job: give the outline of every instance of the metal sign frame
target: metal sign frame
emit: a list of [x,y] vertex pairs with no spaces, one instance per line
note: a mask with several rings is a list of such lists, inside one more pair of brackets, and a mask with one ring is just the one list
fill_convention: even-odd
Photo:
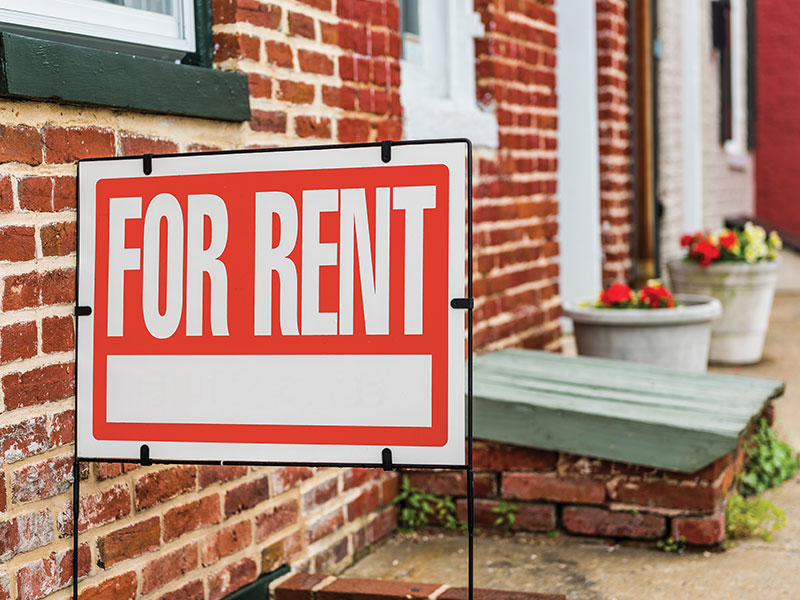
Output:
[[[467,194],[466,237],[466,297],[450,299],[450,307],[467,311],[466,414],[466,460],[464,465],[400,464],[394,462],[390,448],[383,448],[379,459],[374,462],[287,462],[232,460],[183,460],[151,459],[149,445],[141,445],[139,459],[80,457],[78,445],[78,435],[77,368],[76,375],[75,437],[73,472],[73,597],[78,599],[80,488],[80,463],[117,462],[147,466],[155,464],[275,466],[288,466],[381,468],[386,471],[401,469],[446,469],[466,471],[467,478],[468,574],[469,600],[473,599],[474,583],[474,502],[473,446],[473,312],[474,306],[472,265],[473,261],[472,170],[472,145],[470,140],[465,138],[425,140],[385,141],[371,143],[345,144],[187,153],[181,153],[86,159],[81,162],[141,159],[143,175],[151,175],[154,159],[170,157],[186,157],[337,149],[374,148],[379,151],[382,163],[391,163],[393,146],[405,146],[460,143],[466,144],[466,190]],[[76,327],[80,327],[81,317],[91,315],[93,308],[75,303]],[[79,237],[81,214],[79,205],[76,230]],[[76,299],[78,299],[79,273],[76,277]],[[80,190],[80,171],[76,180],[78,195]],[[80,239],[78,239],[77,261],[80,261]],[[76,334],[76,354],[79,339]]]

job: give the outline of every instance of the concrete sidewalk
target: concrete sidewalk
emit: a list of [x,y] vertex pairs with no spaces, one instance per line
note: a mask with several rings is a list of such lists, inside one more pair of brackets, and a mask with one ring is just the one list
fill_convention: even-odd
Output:
[[[730,600],[800,599],[800,476],[764,494],[767,498],[786,511],[787,527],[776,533],[773,543],[752,539],[741,541],[725,552],[692,552],[682,555],[662,553],[645,544],[633,543],[614,546],[607,540],[560,535],[552,540],[544,535],[522,534],[506,539],[485,535],[476,537],[476,586],[515,590],[564,593],[571,600]],[[776,429],[796,447],[800,447],[800,258],[790,255],[781,278],[781,287],[774,304],[764,358],[757,366],[713,369],[722,372],[778,378],[787,381],[787,393],[776,402]],[[347,571],[344,576],[439,582],[466,586],[466,536],[434,535],[428,538],[397,535]]]

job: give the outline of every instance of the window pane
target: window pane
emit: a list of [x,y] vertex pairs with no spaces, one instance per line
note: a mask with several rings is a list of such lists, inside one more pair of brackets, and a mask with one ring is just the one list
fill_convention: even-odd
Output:
[[402,32],[417,35],[419,35],[419,17],[418,0],[401,0],[400,10],[402,25],[401,23]]
[[96,1],[145,11],[155,13],[167,15],[174,15],[174,0],[94,0]]

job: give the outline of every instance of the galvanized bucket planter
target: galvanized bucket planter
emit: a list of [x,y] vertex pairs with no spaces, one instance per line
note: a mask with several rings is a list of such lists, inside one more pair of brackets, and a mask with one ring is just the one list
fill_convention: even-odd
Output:
[[765,261],[752,264],[733,262],[718,262],[706,267],[684,260],[675,260],[667,264],[671,286],[677,293],[703,294],[711,296],[719,300],[722,306],[722,317],[713,324],[709,358],[711,362],[726,364],[752,364],[761,360],[778,274],[778,260]]
[[648,309],[617,309],[597,308],[569,305],[564,307],[564,314],[573,320],[578,353],[582,355],[625,360],[699,372],[706,371],[708,359],[712,321],[720,316],[722,310],[719,301],[711,297],[685,294],[677,294],[678,307],[672,308]]

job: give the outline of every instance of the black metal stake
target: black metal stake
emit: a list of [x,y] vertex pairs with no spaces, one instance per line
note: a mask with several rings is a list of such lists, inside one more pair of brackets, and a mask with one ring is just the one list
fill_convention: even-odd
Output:
[[473,259],[472,174],[472,146],[468,143],[467,162],[467,294],[469,300],[468,311],[467,387],[468,457],[467,471],[468,497],[468,529],[469,541],[468,564],[468,599],[473,600],[474,592],[474,491],[473,468],[473,312],[474,308],[473,287]]
[[76,449],[73,468],[73,543],[73,580],[72,584],[73,594],[73,600],[78,600],[78,576],[79,570],[78,561],[79,543],[78,532],[79,528],[80,488],[80,463],[77,452],[77,435],[76,438]]

